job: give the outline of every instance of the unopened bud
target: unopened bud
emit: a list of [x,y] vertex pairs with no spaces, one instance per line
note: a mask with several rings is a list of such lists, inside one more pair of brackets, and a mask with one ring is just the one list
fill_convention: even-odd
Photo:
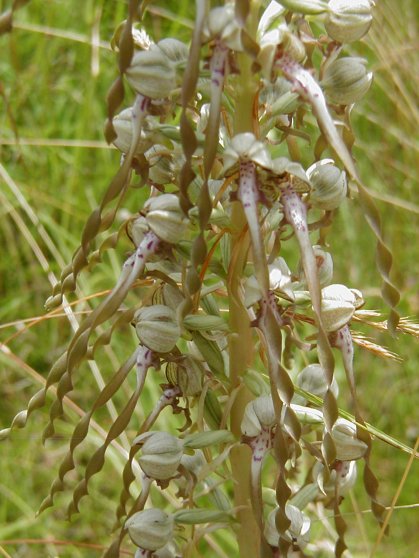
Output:
[[372,5],[370,0],[330,0],[328,7],[328,12],[325,27],[328,34],[332,39],[341,43],[348,43],[356,41],[362,38],[368,31],[371,25],[373,19],[372,14]]
[[276,422],[275,410],[273,404],[272,397],[270,396],[261,396],[248,403],[246,406],[241,424],[241,430],[244,435],[250,437],[256,437],[264,430],[272,428]]
[[176,319],[175,311],[168,307],[161,304],[142,308],[135,313],[134,319],[137,335],[141,343],[153,351],[160,353],[167,353],[173,349],[180,336],[180,329]]
[[344,419],[338,419],[334,425],[332,431],[332,437],[335,444],[336,452],[336,459],[343,461],[350,461],[360,459],[365,453],[367,449],[367,445],[361,440],[357,438],[356,427],[350,422]]
[[126,72],[127,80],[136,92],[152,99],[158,99],[168,97],[171,93],[176,84],[176,76],[174,66],[170,59],[156,45],[149,50],[143,51],[135,51],[130,65]]
[[132,540],[136,545],[145,550],[156,551],[166,545],[173,535],[173,518],[163,511],[156,508],[153,508],[141,511],[134,514],[126,521],[125,525]]
[[[116,137],[113,143],[122,153],[126,154],[130,150],[133,135],[132,124],[132,107],[124,110],[113,118],[113,125],[116,133]],[[136,154],[143,153],[152,145],[153,140],[151,134],[149,136],[142,128],[140,139],[137,147]]]
[[[328,389],[328,385],[323,368],[318,364],[310,364],[303,369],[297,376],[296,381],[297,386],[312,394],[322,398],[324,397]],[[338,395],[339,389],[335,378],[334,378],[331,386],[331,390],[336,399]]]
[[142,445],[142,453],[138,460],[139,464],[146,475],[151,478],[159,480],[166,480],[172,478],[175,474],[181,461],[183,453],[183,443],[172,435],[164,432],[148,432],[135,438],[132,445]]
[[322,319],[324,327],[327,332],[337,331],[346,325],[351,320],[356,308],[356,298],[353,292],[344,285],[337,284],[333,284],[322,289],[322,301],[321,305]]
[[288,9],[294,12],[299,13],[306,15],[314,15],[323,13],[327,11],[328,6],[326,0],[280,0],[279,3]]
[[[309,543],[310,518],[295,506],[291,504],[287,503],[285,509],[285,513],[291,523],[284,535],[284,539],[291,543],[297,544],[300,548],[304,548]],[[264,534],[267,541],[271,546],[277,547],[279,540],[279,533],[276,526],[275,518],[278,508],[276,508],[269,514],[265,525]]]
[[370,88],[372,81],[374,75],[370,72],[368,73],[366,68],[367,60],[357,57],[346,57],[336,59],[326,67],[321,84],[329,100],[336,104],[347,105],[354,103],[362,98]]
[[337,208],[346,197],[347,189],[347,182],[345,172],[335,166],[333,160],[329,159],[324,159],[314,164],[306,171],[313,189],[310,195],[310,200],[313,206],[325,210],[333,210]]
[[163,194],[159,196],[151,198],[144,204],[144,209],[146,213],[146,220],[151,230],[162,240],[168,243],[175,244],[182,239],[187,229],[188,221],[185,216],[180,207],[179,198],[173,194]]

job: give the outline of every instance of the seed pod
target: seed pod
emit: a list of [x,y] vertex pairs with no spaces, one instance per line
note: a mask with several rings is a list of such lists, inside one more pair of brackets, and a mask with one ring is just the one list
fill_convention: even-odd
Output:
[[[310,521],[309,517],[296,507],[291,504],[287,503],[285,507],[285,513],[291,522],[290,526],[284,535],[284,539],[291,543],[297,544],[300,548],[304,548],[308,544],[309,540]],[[265,526],[264,534],[267,541],[271,546],[278,547],[279,535],[275,522],[275,518],[278,508],[275,508],[268,516]]]
[[155,551],[164,547],[173,535],[173,518],[163,511],[156,508],[153,508],[141,511],[134,514],[126,521],[125,525],[132,540],[136,545],[145,550]]
[[280,4],[292,11],[298,13],[306,15],[315,15],[323,13],[327,11],[328,6],[326,0],[280,0]]
[[325,28],[329,36],[336,41],[343,43],[350,43],[361,39],[368,31],[372,23],[372,6],[370,0],[330,0],[328,7],[328,12],[325,24]]
[[236,51],[240,51],[243,49],[241,39],[241,28],[235,16],[234,6],[231,3],[224,6],[214,8],[209,12],[203,34],[204,41],[207,41],[218,38],[223,43],[231,49]]
[[350,422],[344,419],[338,419],[334,425],[332,431],[332,436],[336,449],[336,459],[343,461],[350,461],[360,459],[365,453],[367,449],[367,445],[356,437],[356,427]]
[[325,484],[324,465],[318,461],[315,465],[312,472],[313,478],[322,492],[329,496],[334,496],[337,487],[340,496],[345,495],[355,484],[357,476],[357,469],[355,461],[336,461],[334,467],[330,472],[327,482]]
[[147,432],[135,438],[132,445],[142,445],[142,452],[138,461],[143,471],[148,477],[159,480],[166,480],[172,478],[176,472],[181,461],[183,453],[183,443],[173,436],[165,432]]
[[261,396],[248,403],[246,406],[241,424],[241,430],[244,436],[255,437],[259,435],[262,430],[272,428],[276,422],[275,410],[273,404],[272,397],[270,396]]
[[333,284],[322,289],[322,300],[321,307],[323,324],[326,331],[331,332],[339,330],[349,322],[355,311],[355,306],[356,300],[355,296],[350,289],[343,285],[337,284]]
[[[296,381],[297,386],[323,399],[328,389],[328,384],[325,377],[325,373],[322,367],[318,364],[310,364],[303,369],[297,376]],[[336,380],[334,377],[331,387],[332,394],[337,398],[339,391],[338,385]]]
[[126,72],[126,76],[129,83],[136,92],[152,99],[160,99],[169,96],[176,85],[176,77],[174,65],[161,49],[156,46],[152,46],[148,51],[135,51],[131,63]]
[[333,210],[337,208],[346,197],[347,189],[346,173],[334,165],[334,161],[330,159],[325,159],[315,163],[306,171],[309,178],[312,188],[310,196],[310,200],[313,206],[325,210]]
[[335,60],[326,66],[321,85],[326,94],[327,98],[334,103],[344,105],[348,105],[354,103],[359,100],[366,94],[370,87],[372,82],[373,76],[372,72],[368,73],[366,68],[367,60],[357,57],[343,57]]
[[161,304],[142,308],[135,313],[134,319],[137,335],[141,343],[153,351],[160,353],[167,353],[173,349],[180,336],[180,329],[176,319],[175,311],[168,307]]
[[182,239],[187,229],[188,221],[185,216],[180,207],[179,200],[177,196],[173,194],[163,194],[157,197],[151,198],[144,204],[144,210],[146,213],[146,220],[151,230],[162,240],[171,244],[175,244]]

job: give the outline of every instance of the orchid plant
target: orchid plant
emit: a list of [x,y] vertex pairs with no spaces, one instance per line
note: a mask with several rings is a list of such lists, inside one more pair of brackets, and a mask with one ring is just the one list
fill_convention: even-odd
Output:
[[[377,498],[378,482],[370,466],[372,439],[357,397],[351,320],[362,314],[363,296],[356,286],[333,283],[333,255],[328,251],[327,236],[341,204],[351,204],[349,184],[353,186],[378,243],[378,266],[383,278],[383,297],[390,307],[389,330],[396,330],[398,293],[390,281],[391,256],[383,240],[377,211],[359,176],[350,151],[354,140],[349,117],[354,104],[366,94],[372,79],[365,60],[345,53],[346,45],[364,37],[373,20],[371,0],[195,1],[195,25],[189,46],[172,37],[155,42],[142,25],[148,1],[130,0],[127,18],[116,31],[111,43],[118,60],[119,75],[109,92],[106,137],[121,151],[121,163],[98,208],[88,218],[79,248],[47,303],[49,310],[66,303],[84,267],[98,265],[105,250],[116,250],[124,238],[130,240],[133,250],[123,264],[120,277],[104,300],[88,315],[49,374],[46,385],[0,434],[5,439],[14,428],[24,427],[29,416],[45,404],[49,387],[58,387],[43,438],[54,436],[56,420],[64,414],[63,399],[81,381],[79,367],[112,341],[114,332],[132,323],[139,343],[110,379],[75,428],[68,449],[40,512],[53,505],[55,496],[66,489],[66,476],[79,467],[74,451],[86,439],[93,414],[105,405],[135,371],[136,385],[102,444],[89,460],[71,498],[67,515],[76,514],[92,477],[102,471],[108,446],[127,429],[152,369],[166,378],[158,401],[133,439],[122,477],[120,500],[116,510],[116,535],[104,557],[117,558],[127,534],[136,547],[136,558],[190,556],[204,535],[221,528],[233,531],[240,557],[316,556],[316,541],[309,528],[318,501],[334,509],[336,535],[331,537],[338,558],[344,551],[346,525],[339,508],[343,497],[354,486],[361,460],[365,488],[378,521],[383,522],[384,507]],[[112,230],[124,197],[139,195],[131,186],[134,176],[149,198],[116,232]],[[159,431],[159,416],[168,408],[185,415],[185,425],[178,433]],[[347,390],[353,401],[354,421],[339,417],[338,394]],[[335,358],[342,359],[348,385],[339,385],[333,371]],[[287,261],[290,242],[299,248],[299,264]],[[133,288],[141,283],[143,296],[136,299]]]

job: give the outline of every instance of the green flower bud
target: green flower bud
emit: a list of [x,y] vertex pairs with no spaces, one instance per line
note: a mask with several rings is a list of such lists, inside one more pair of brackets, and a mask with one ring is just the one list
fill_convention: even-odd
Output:
[[339,330],[347,324],[351,319],[355,311],[356,298],[353,292],[344,285],[337,284],[333,284],[322,289],[322,302],[321,307],[323,324],[326,331],[331,332]]
[[335,60],[326,66],[321,85],[330,101],[337,104],[346,105],[352,104],[359,100],[366,94],[370,87],[373,79],[373,74],[367,72],[366,68],[367,60],[357,57],[343,57]]
[[[321,287],[325,287],[331,283],[333,276],[333,262],[331,254],[325,251],[321,246],[315,245],[313,249],[316,261],[318,271],[319,279]],[[298,271],[299,279],[302,285],[305,285],[306,281],[302,263],[300,260],[298,267]]]
[[134,543],[141,548],[145,550],[155,551],[164,547],[173,536],[173,518],[163,511],[156,508],[151,508],[134,514],[126,521],[125,526],[128,530],[129,535]]
[[134,319],[137,335],[141,343],[153,351],[160,353],[167,353],[173,349],[180,336],[180,329],[176,319],[176,313],[170,308],[163,305],[155,305],[142,308],[135,313]]
[[325,159],[315,163],[306,171],[313,189],[310,195],[310,200],[313,206],[325,210],[333,210],[337,208],[346,197],[347,189],[347,182],[345,172],[335,166],[333,160],[329,159]]
[[[127,154],[130,148],[132,140],[132,107],[124,110],[113,118],[113,125],[116,133],[116,137],[113,143],[122,153]],[[146,134],[144,128],[141,132],[141,136],[136,153],[139,154],[143,153],[152,146],[153,140],[151,134]]]
[[323,13],[327,11],[328,5],[325,0],[280,0],[279,3],[288,9],[294,12],[299,13],[306,15],[314,15]]
[[240,161],[250,161],[264,168],[271,168],[272,164],[270,155],[265,145],[261,141],[257,140],[253,133],[248,132],[238,134],[232,138],[230,145],[224,150],[224,164],[223,173],[235,166]]
[[[297,376],[296,381],[297,386],[319,397],[324,398],[328,388],[328,386],[323,368],[318,364],[310,364],[303,369]],[[335,378],[334,378],[331,386],[331,390],[336,399],[338,395],[339,389]]]
[[[309,540],[310,521],[309,517],[296,507],[291,504],[287,503],[285,509],[285,513],[290,521],[291,523],[287,531],[285,532],[284,539],[291,543],[297,544],[300,548],[304,548],[308,544]],[[275,519],[278,508],[276,508],[269,514],[265,525],[264,534],[267,541],[271,546],[277,547],[279,540],[279,533],[276,526]]]
[[176,84],[176,77],[174,65],[171,61],[158,46],[152,46],[150,50],[142,51],[136,51],[133,56],[130,67],[126,71],[127,80],[136,92],[152,99],[158,99],[168,97],[171,93]]
[[146,220],[151,230],[162,240],[171,244],[175,244],[181,240],[187,230],[188,222],[180,207],[179,200],[177,196],[173,194],[163,194],[159,196],[151,198],[144,204],[144,209],[146,213]]
[[341,43],[348,43],[356,41],[362,38],[368,31],[372,22],[372,3],[368,0],[330,0],[328,7],[328,12],[325,24],[326,31],[331,38]]
[[141,468],[148,477],[159,480],[166,480],[172,478],[175,474],[180,464],[183,453],[183,443],[173,436],[165,432],[147,432],[135,438],[132,445],[141,445],[142,453],[138,460]]
[[367,449],[367,445],[361,440],[357,439],[356,428],[351,422],[344,419],[339,418],[333,426],[331,435],[335,444],[336,452],[336,459],[343,461],[350,461],[360,459],[365,453]]
[[261,396],[248,403],[246,406],[241,424],[241,430],[244,435],[250,437],[256,437],[264,430],[272,428],[276,422],[275,410],[273,404],[272,398],[269,394],[268,396]]
[[129,222],[128,227],[129,235],[137,248],[143,239],[145,234],[149,231],[149,228],[147,222],[144,217],[141,216]]
[[167,38],[160,40],[157,44],[160,50],[166,55],[168,59],[176,65],[180,65],[185,63],[188,59],[189,54],[189,50],[186,44],[176,39],[172,38]]

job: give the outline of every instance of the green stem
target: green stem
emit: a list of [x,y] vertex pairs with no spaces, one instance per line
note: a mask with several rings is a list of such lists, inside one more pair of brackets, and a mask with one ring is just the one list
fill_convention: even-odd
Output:
[[[237,202],[233,204],[232,213],[231,259],[228,279],[229,311],[231,334],[229,345],[231,391],[242,383],[242,377],[252,360],[252,335],[248,313],[243,303],[241,291],[241,283],[242,273],[247,260],[250,241],[248,233],[244,234],[246,220],[241,204]],[[261,534],[252,509],[250,487],[251,452],[249,447],[242,444],[232,449],[231,462],[234,490],[234,503],[238,510],[237,515],[239,526],[237,532],[240,558],[260,558],[260,542]],[[240,73],[237,86],[237,95],[234,126],[234,133],[253,132],[253,103],[258,84],[252,75],[251,68],[252,61],[246,53],[239,53],[238,58]],[[230,414],[231,431],[239,440],[241,436],[240,426],[245,406],[252,397],[248,389],[244,387],[238,393]],[[258,10],[260,1],[252,1],[247,24],[249,32],[255,31],[258,21]]]

